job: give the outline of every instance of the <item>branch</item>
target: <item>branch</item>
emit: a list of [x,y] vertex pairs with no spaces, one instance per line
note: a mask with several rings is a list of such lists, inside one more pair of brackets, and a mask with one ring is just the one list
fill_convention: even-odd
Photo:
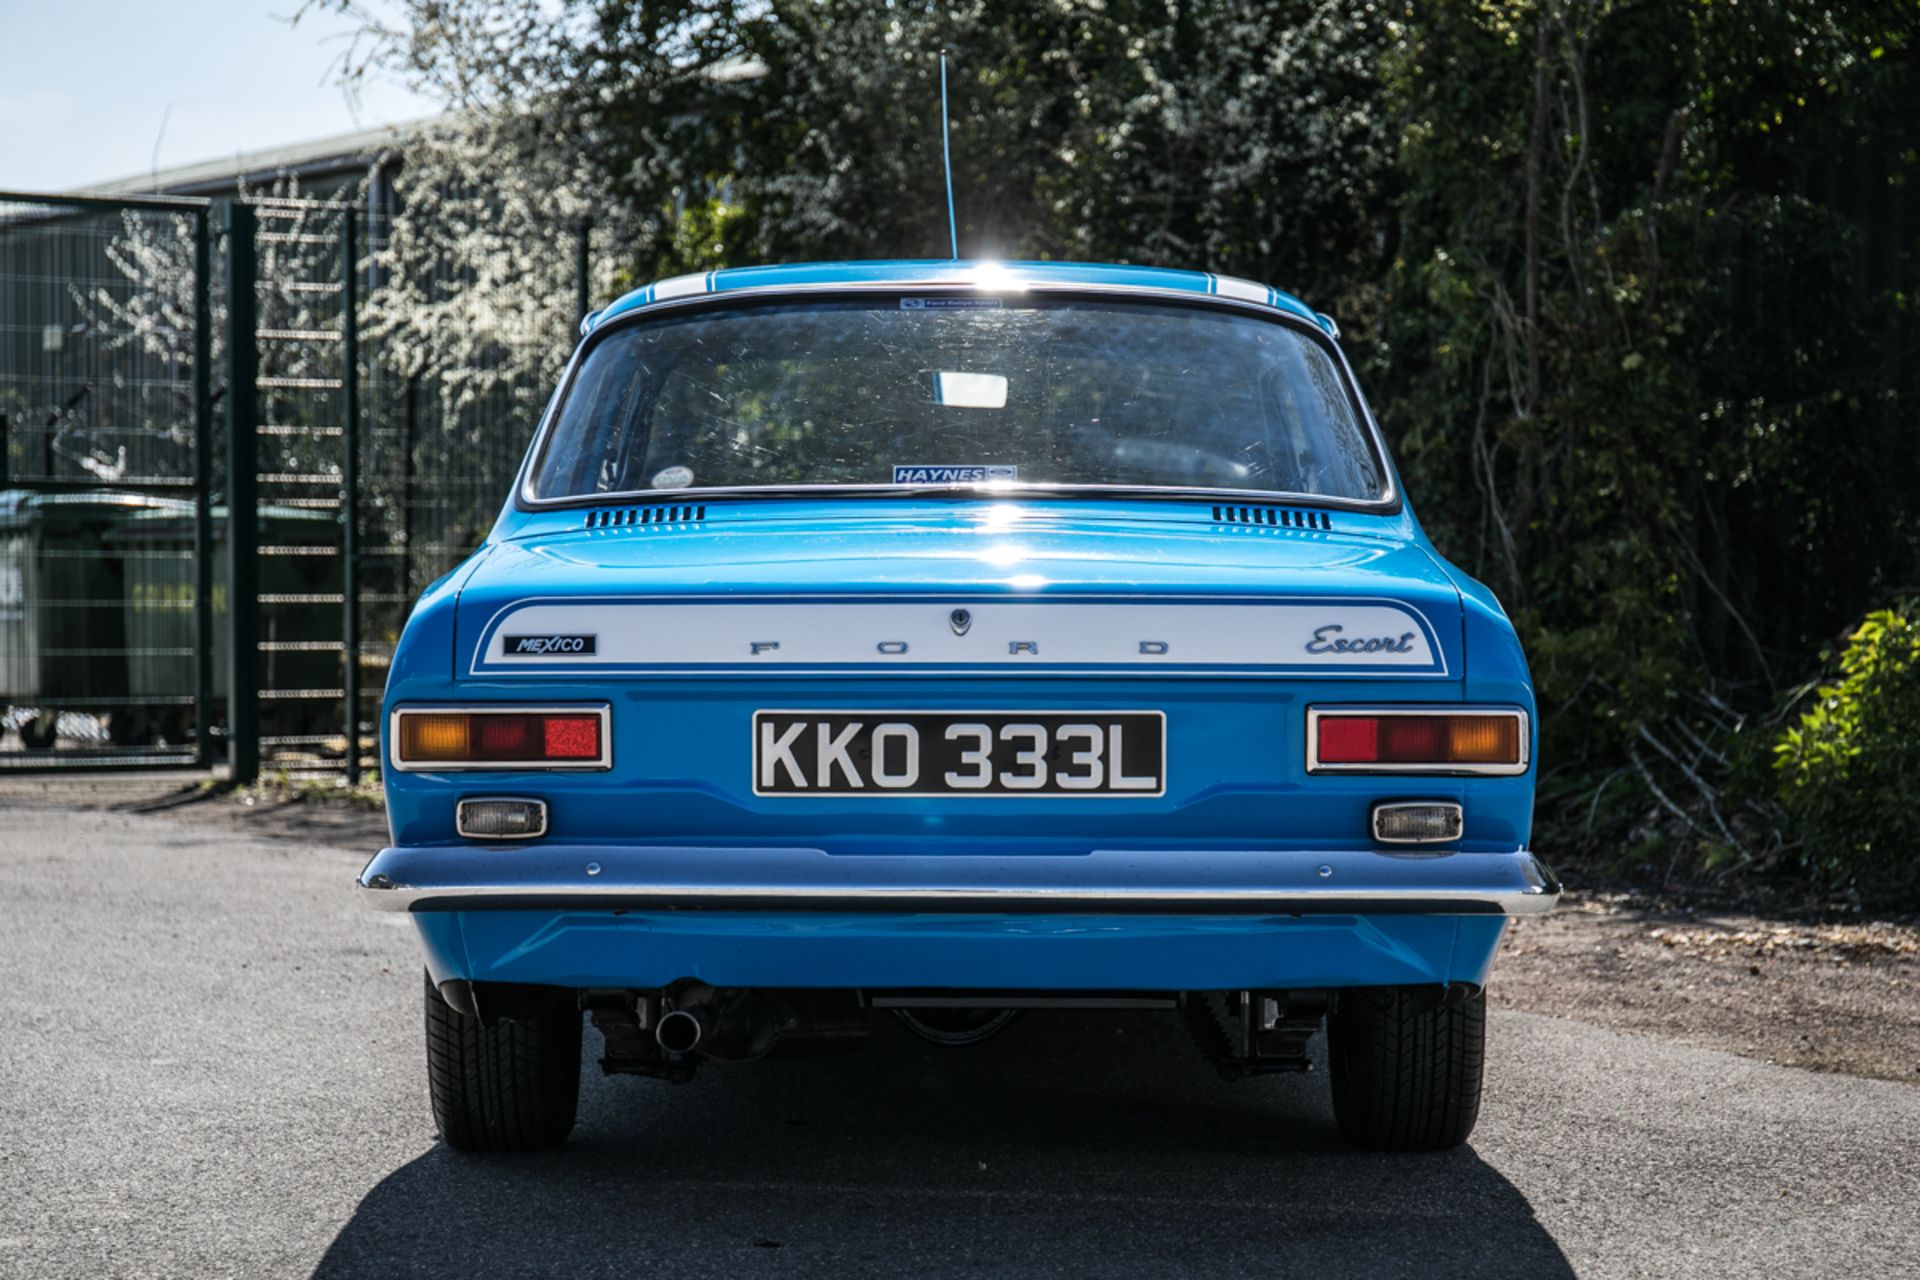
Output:
[[1592,836],[1597,814],[1597,807],[1604,793],[1614,780],[1626,772],[1626,769],[1617,769],[1610,772],[1594,790],[1584,828],[1584,834],[1588,837]]
[[1724,767],[1730,764],[1725,754],[1715,749],[1681,719],[1675,718],[1672,722],[1675,729],[1688,738],[1701,757],[1709,757]]
[[1717,598],[1744,635],[1761,667],[1763,675],[1767,682],[1770,694],[1777,694],[1778,687],[1757,637],[1730,599],[1714,580],[1688,541],[1675,531],[1674,541],[1709,591]]
[[1643,724],[1638,730],[1638,736],[1656,750],[1693,783],[1707,801],[1708,813],[1729,845],[1737,849],[1740,844],[1720,814],[1718,804],[1720,793],[1678,757],[1676,753],[1655,738]]
[[1578,265],[1573,210],[1575,190],[1588,166],[1590,149],[1588,104],[1584,84],[1585,51],[1577,40],[1569,39],[1567,57],[1568,78],[1573,91],[1576,113],[1574,128],[1578,141],[1578,148],[1573,162],[1569,168],[1560,195],[1560,217],[1563,246],[1578,305],[1585,312],[1586,291]]
[[1541,256],[1539,236],[1543,155],[1545,147],[1549,84],[1548,53],[1552,15],[1550,6],[1543,6],[1537,27],[1532,117],[1525,163],[1525,338],[1527,371],[1525,408],[1521,416],[1528,417],[1538,408],[1540,390],[1540,364]]
[[1633,766],[1650,792],[1659,804],[1697,836],[1703,839],[1713,839],[1712,834],[1700,826],[1660,788],[1645,765],[1636,748],[1629,744],[1628,750]]

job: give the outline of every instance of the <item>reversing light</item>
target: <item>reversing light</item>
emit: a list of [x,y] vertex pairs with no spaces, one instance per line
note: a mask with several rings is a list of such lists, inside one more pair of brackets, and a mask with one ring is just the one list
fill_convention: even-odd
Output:
[[1450,711],[1310,708],[1308,715],[1308,768],[1310,772],[1415,772],[1493,774],[1516,774],[1526,772],[1528,751],[1526,714],[1515,709]]
[[545,835],[548,823],[546,803],[540,800],[514,797],[463,798],[456,806],[456,830],[464,838],[495,840],[530,839]]
[[1372,835],[1377,842],[1391,844],[1427,844],[1457,841],[1463,833],[1463,808],[1459,803],[1440,801],[1404,801],[1375,804],[1371,816]]
[[403,770],[607,768],[610,764],[607,707],[461,708],[404,709],[394,712],[391,732],[393,764]]

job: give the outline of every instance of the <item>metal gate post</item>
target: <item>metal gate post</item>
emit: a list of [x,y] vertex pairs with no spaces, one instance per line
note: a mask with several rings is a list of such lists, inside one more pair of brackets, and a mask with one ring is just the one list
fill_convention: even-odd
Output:
[[[593,224],[591,218],[583,216],[576,221],[575,269],[576,299],[575,330],[584,321],[591,308],[590,269],[590,237]],[[577,335],[569,334],[569,339]]]
[[402,605],[410,605],[412,601],[412,558],[414,494],[414,448],[416,439],[420,374],[414,373],[405,381],[399,459],[401,471],[399,485],[400,531],[398,589]]
[[356,211],[351,206],[341,212],[341,258],[343,451],[341,497],[344,614],[343,621],[346,782],[350,786],[358,785],[361,769],[359,715],[361,691],[358,565],[360,417],[358,360]]
[[229,777],[234,784],[252,783],[259,774],[258,583],[258,352],[256,342],[256,215],[252,207],[236,201],[226,203],[228,314],[227,339],[227,442],[229,686]]
[[195,558],[194,626],[195,642],[195,763],[205,769],[213,763],[214,674],[212,480],[213,412],[211,388],[212,328],[210,271],[212,230],[208,208],[199,208],[194,215],[193,375],[195,521],[194,536]]

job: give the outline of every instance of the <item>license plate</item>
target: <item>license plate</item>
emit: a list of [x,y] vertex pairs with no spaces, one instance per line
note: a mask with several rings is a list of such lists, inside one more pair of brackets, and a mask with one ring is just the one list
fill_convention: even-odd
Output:
[[1033,713],[762,710],[754,715],[754,790],[757,795],[994,796],[1156,797],[1165,794],[1164,714],[1157,711],[1098,711]]

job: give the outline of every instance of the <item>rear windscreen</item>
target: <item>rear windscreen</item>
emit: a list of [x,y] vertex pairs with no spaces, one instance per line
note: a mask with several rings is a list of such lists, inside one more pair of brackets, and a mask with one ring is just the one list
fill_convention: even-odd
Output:
[[613,328],[593,344],[573,376],[530,483],[535,499],[686,488],[917,485],[1176,487],[1263,491],[1365,501],[1382,497],[1385,477],[1339,365],[1325,345],[1293,326],[1221,309],[1137,302],[892,296],[708,310]]

